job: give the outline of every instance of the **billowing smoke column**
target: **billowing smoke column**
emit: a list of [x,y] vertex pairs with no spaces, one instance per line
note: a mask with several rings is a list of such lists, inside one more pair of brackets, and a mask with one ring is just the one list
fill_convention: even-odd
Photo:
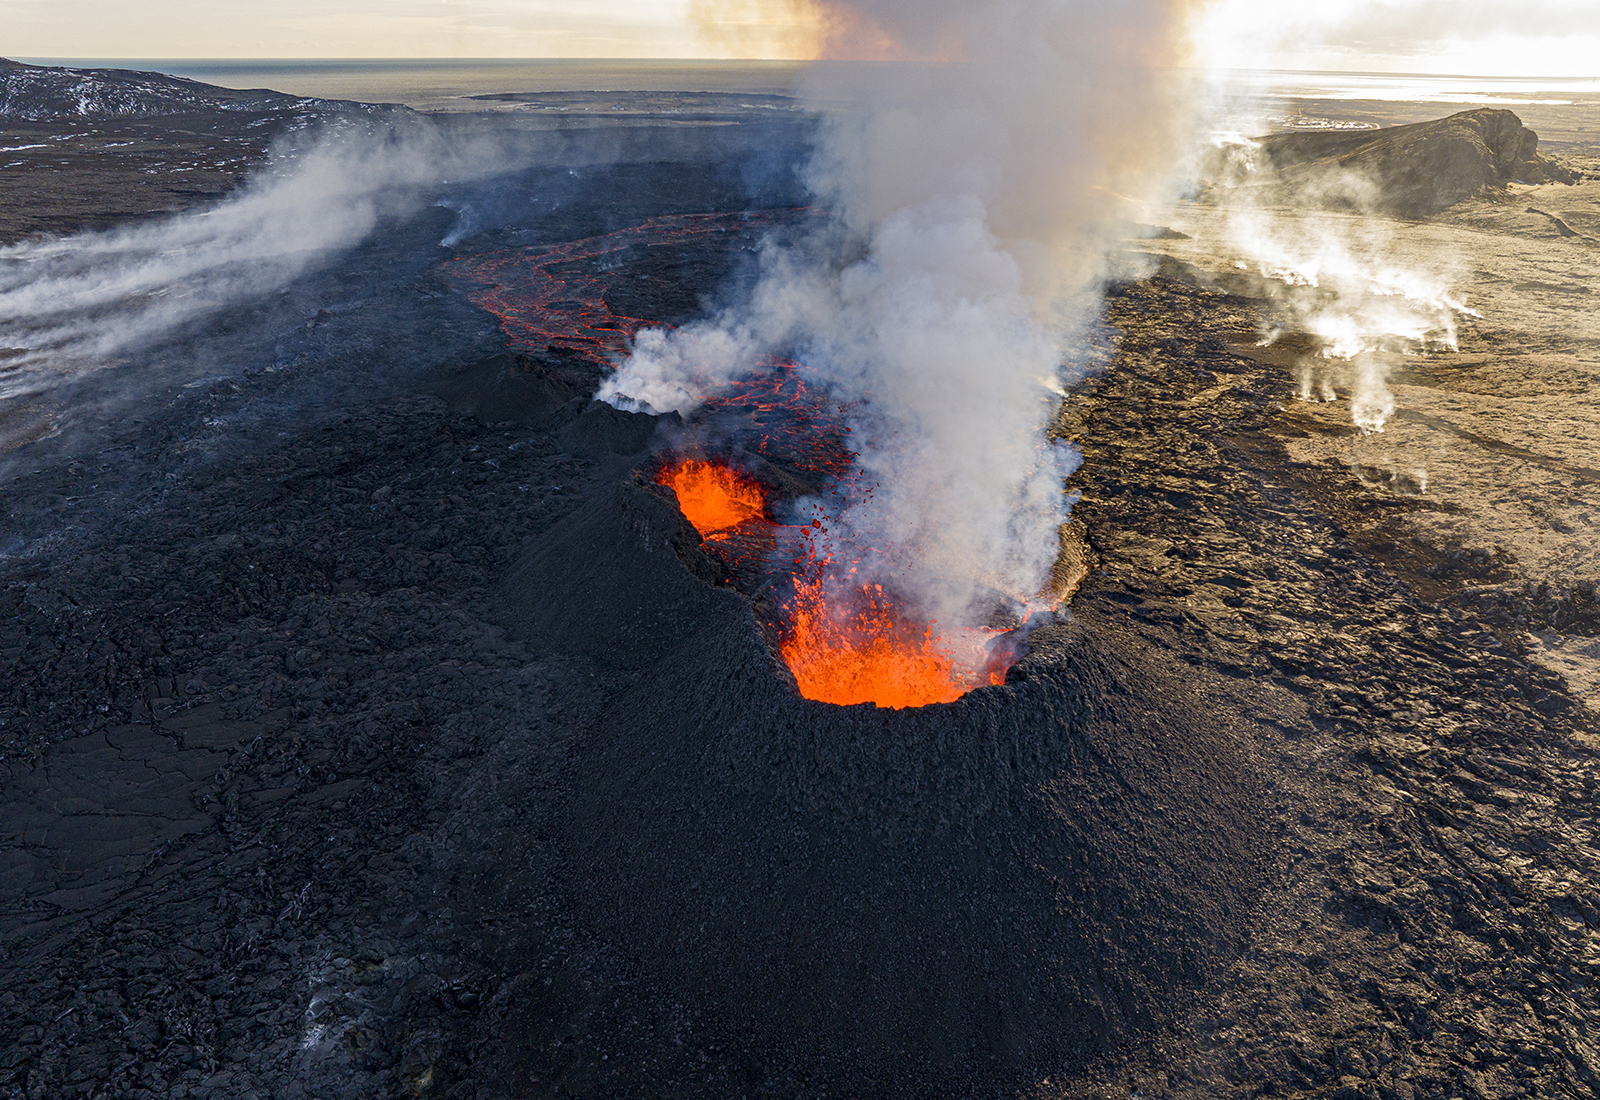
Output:
[[1169,0],[862,1],[831,9],[835,56],[860,50],[903,58],[891,66],[822,65],[808,92],[829,117],[809,172],[813,190],[841,216],[842,238],[768,253],[760,284],[744,307],[673,332],[645,331],[601,395],[613,403],[687,412],[714,390],[775,354],[797,358],[808,378],[848,407],[863,491],[830,524],[826,554],[837,568],[836,583],[882,582],[943,623],[970,622],[981,593],[1002,593],[1025,604],[1050,603],[1046,585],[1067,507],[1062,484],[1078,456],[1045,438],[1063,384],[1075,371],[1072,334],[1092,322],[1105,242],[1097,239],[1121,193],[1146,187],[1170,160],[1178,125],[1168,67],[1180,59],[1187,7]]
[[0,399],[38,390],[73,374],[110,365],[117,353],[160,338],[189,322],[282,287],[365,239],[383,217],[404,214],[418,205],[424,188],[445,179],[485,175],[506,168],[508,151],[485,137],[453,137],[420,120],[334,125],[300,145],[277,149],[267,169],[215,206],[140,225],[0,248],[0,346],[9,350],[0,368]]

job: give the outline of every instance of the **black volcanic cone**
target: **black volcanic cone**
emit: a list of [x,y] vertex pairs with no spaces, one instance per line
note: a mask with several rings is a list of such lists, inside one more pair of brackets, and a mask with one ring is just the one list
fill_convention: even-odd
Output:
[[1262,819],[1229,715],[1213,715],[1185,674],[1156,667],[1112,622],[1090,619],[1040,630],[1007,686],[982,688],[952,704],[897,711],[805,701],[762,637],[744,597],[698,579],[717,577],[695,534],[663,492],[638,480],[622,483],[549,531],[511,573],[504,593],[516,627],[540,645],[605,658],[627,682],[582,739],[568,820],[572,904],[671,995],[718,1016],[753,1045],[782,1052],[860,1094],[934,1094],[1066,1068],[1163,1019],[1241,943],[1245,916],[1264,881]]

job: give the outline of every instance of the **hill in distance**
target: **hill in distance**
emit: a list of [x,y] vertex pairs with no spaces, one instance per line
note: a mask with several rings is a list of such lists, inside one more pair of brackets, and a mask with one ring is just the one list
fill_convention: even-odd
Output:
[[1576,183],[1575,173],[1538,154],[1538,137],[1510,110],[1481,108],[1427,122],[1365,131],[1295,132],[1270,135],[1221,148],[1203,168],[1209,197],[1271,205],[1317,205],[1413,218],[1427,217],[1466,199],[1513,184]]

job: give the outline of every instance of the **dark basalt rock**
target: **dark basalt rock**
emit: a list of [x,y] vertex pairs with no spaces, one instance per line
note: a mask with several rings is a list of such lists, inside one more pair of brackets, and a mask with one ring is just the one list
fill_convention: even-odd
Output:
[[1163,1019],[1242,942],[1245,916],[1263,883],[1266,840],[1233,719],[1208,715],[1199,679],[1135,655],[1111,623],[1094,617],[1036,630],[1009,686],[983,688],[950,705],[903,710],[835,706],[800,698],[740,594],[704,583],[697,537],[654,486],[623,483],[540,538],[501,589],[510,620],[539,647],[586,653],[629,675],[582,740],[569,804],[570,895],[588,923],[634,958],[653,982],[721,1020],[755,1047],[787,1051],[814,1065],[835,1064],[858,1091],[910,1096],[1079,1063]]
[[[1111,289],[1104,321],[1119,334],[1109,365],[1073,392],[1057,430],[1083,447],[1074,514],[1095,562],[1067,624],[1039,628],[1013,683],[917,713],[830,708],[794,697],[740,597],[697,563],[698,541],[662,492],[619,476],[648,455],[577,459],[556,438],[587,406],[558,405],[548,426],[508,427],[498,390],[469,419],[410,389],[448,381],[395,367],[419,354],[479,363],[491,345],[409,292],[408,260],[444,229],[386,229],[386,278],[360,330],[333,273],[288,307],[233,330],[236,375],[120,408],[77,450],[52,436],[10,453],[0,599],[0,1093],[7,1096],[522,1097],[1098,1096],[1594,1096],[1600,896],[1593,808],[1600,781],[1596,716],[1519,649],[1518,630],[1600,631],[1593,580],[1528,589],[1501,576],[1492,551],[1431,545],[1397,534],[1421,500],[1357,469],[1295,462],[1281,441],[1304,436],[1290,373],[1252,347],[1268,307],[1163,274]],[[559,241],[716,200],[717,177],[690,163],[615,167],[582,183],[583,203],[540,216],[538,240]],[[13,170],[0,235],[127,215],[95,203],[145,174],[131,159],[124,173]],[[1263,820],[1280,863],[1249,918],[1234,899],[1250,896]],[[275,333],[312,370],[245,370]],[[193,158],[194,115],[163,130],[163,157]],[[1076,1075],[1084,1051],[1132,1039]],[[1142,1011],[1178,1026],[1131,1035]],[[526,624],[527,643],[507,639],[492,617]],[[85,144],[84,165],[115,156]]]
[[578,652],[592,657],[615,669],[632,669],[652,665],[662,654],[692,643],[709,600],[740,607],[733,593],[711,593],[678,562],[677,553],[696,565],[699,576],[714,582],[721,568],[698,550],[700,539],[671,500],[644,487],[622,484],[553,527],[518,559],[499,586],[507,622],[519,636],[548,652]]
[[463,368],[438,385],[434,391],[455,413],[471,416],[483,423],[513,423],[527,425],[549,426],[550,417],[565,405],[576,400],[584,406],[595,385],[590,372],[541,363],[525,355],[506,352]]
[[646,413],[621,410],[601,401],[589,401],[573,423],[561,431],[559,439],[568,452],[583,458],[602,461],[610,457],[636,455],[645,450],[662,419],[675,423],[679,419],[675,413],[663,418]]
[[1427,122],[1375,130],[1283,133],[1261,137],[1250,158],[1218,154],[1206,171],[1219,188],[1239,188],[1239,194],[1265,203],[1307,203],[1374,211],[1406,217],[1425,217],[1490,188],[1512,183],[1575,183],[1574,174],[1537,154],[1538,138],[1512,111],[1482,108]]
[[42,234],[72,233],[173,214],[225,196],[265,160],[272,145],[286,135],[330,125],[345,126],[419,117],[406,107],[298,97],[272,91],[231,89],[153,72],[29,65],[0,58],[0,145],[8,148],[6,171],[0,173],[0,245]]

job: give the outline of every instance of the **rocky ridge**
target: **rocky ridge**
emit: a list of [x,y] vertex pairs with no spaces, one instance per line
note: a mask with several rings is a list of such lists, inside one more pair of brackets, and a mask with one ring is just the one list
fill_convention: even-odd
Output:
[[1329,206],[1418,218],[1437,213],[1463,200],[1508,183],[1574,182],[1577,177],[1568,169],[1538,154],[1538,137],[1510,110],[1479,108],[1432,121],[1372,130],[1275,133],[1218,150],[1203,170],[1227,202]]
[[118,69],[28,65],[0,57],[0,118],[10,121],[45,122],[71,119],[98,120],[144,118],[216,112],[310,111],[381,112],[397,109],[387,106],[299,97],[264,89],[237,90],[155,72]]
[[403,107],[297,97],[264,90],[239,91],[157,73],[36,66],[0,59],[0,246],[34,235],[69,233],[174,213],[228,194],[265,161],[275,141],[325,125],[364,125],[413,114]]

